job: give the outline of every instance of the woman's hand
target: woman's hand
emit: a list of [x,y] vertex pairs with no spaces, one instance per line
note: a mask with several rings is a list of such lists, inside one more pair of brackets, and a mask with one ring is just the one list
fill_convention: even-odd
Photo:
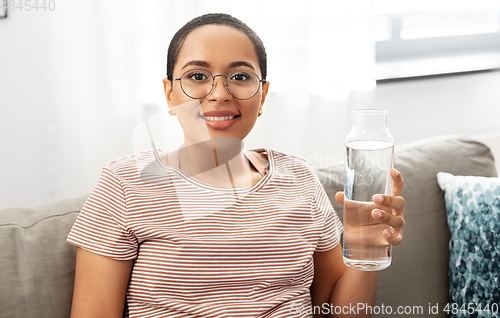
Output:
[[[403,234],[403,228],[405,224],[404,218],[405,202],[404,198],[400,196],[404,185],[404,180],[401,174],[398,170],[394,169],[391,172],[391,176],[394,182],[393,189],[393,196],[377,194],[373,198],[373,202],[380,207],[372,210],[371,215],[373,218],[384,224],[391,226],[391,230],[385,229],[383,233],[388,243],[392,245],[397,245],[401,243]],[[335,196],[336,199],[339,203],[344,204],[344,192],[337,192]]]

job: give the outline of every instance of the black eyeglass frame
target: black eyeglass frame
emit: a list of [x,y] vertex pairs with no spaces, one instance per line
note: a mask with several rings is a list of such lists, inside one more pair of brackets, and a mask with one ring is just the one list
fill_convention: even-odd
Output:
[[[251,71],[245,70],[237,70],[233,71],[227,75],[220,74],[214,75],[212,73],[205,69],[190,69],[192,70],[188,70],[181,75],[181,77],[176,78],[172,78],[172,80],[179,80],[180,84],[180,86],[185,95],[193,99],[200,99],[204,98],[209,95],[213,91],[215,84],[215,78],[218,76],[222,76],[226,79],[224,84],[229,93],[235,98],[239,100],[247,100],[253,97],[257,94],[260,89],[261,85],[262,84],[266,83],[266,79],[260,79],[260,77],[255,73]],[[254,74],[259,81],[259,85],[257,89],[253,95],[249,97],[244,99],[236,97],[231,91],[228,86],[227,84],[227,80],[230,75],[237,72],[248,72]],[[182,85],[181,79],[186,73],[195,71],[198,70],[203,71],[209,73],[212,77],[212,84],[211,88],[207,94],[201,97],[195,98],[189,95],[184,89]]]

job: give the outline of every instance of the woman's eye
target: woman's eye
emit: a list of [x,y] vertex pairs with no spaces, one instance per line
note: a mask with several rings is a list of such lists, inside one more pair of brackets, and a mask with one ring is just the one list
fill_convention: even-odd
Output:
[[231,78],[231,80],[238,81],[245,81],[249,79],[250,77],[246,74],[240,73],[238,74],[234,74]]
[[206,75],[202,73],[193,73],[188,76],[189,79],[196,81],[201,81],[206,80],[208,79]]

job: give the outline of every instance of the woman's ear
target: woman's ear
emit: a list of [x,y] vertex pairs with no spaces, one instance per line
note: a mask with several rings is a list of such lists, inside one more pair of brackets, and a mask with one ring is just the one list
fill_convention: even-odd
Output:
[[270,83],[271,82],[265,81],[267,82],[263,83],[262,88],[261,102],[260,103],[259,109],[262,110],[264,102],[265,102],[267,96]]
[[171,81],[167,78],[163,78],[163,82],[165,95],[169,108],[172,107],[173,107],[172,98],[172,81]]

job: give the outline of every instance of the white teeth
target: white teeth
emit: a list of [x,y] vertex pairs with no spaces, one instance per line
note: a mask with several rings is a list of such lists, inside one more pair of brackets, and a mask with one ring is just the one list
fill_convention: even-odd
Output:
[[225,116],[221,117],[211,116],[203,116],[204,119],[210,121],[221,121],[233,119],[237,116]]

